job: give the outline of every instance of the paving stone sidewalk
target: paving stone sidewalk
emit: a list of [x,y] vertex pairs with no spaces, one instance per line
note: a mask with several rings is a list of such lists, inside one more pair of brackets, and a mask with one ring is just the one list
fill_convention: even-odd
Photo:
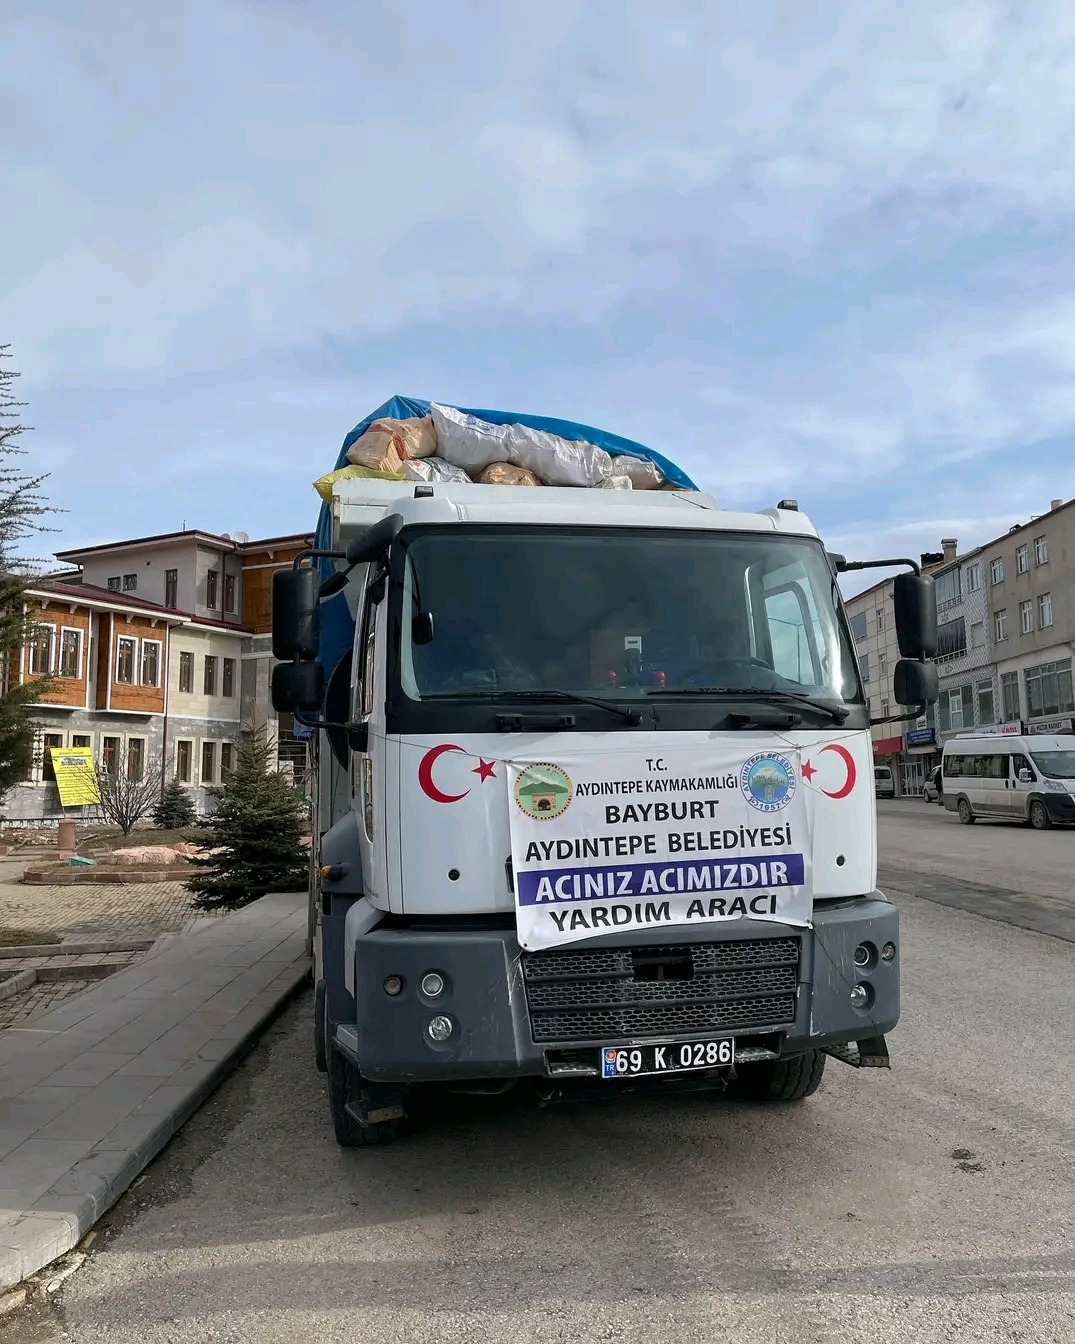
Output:
[[198,914],[191,895],[180,881],[115,885],[30,885],[19,882],[23,866],[6,862],[0,870],[0,930],[11,929],[55,935],[69,940],[76,935],[92,935],[97,938],[148,935],[178,930]]
[[306,980],[306,895],[268,896],[228,916],[198,920],[188,931],[24,1026],[14,1026],[0,1034],[0,1292],[73,1248],[253,1045],[261,1031]]

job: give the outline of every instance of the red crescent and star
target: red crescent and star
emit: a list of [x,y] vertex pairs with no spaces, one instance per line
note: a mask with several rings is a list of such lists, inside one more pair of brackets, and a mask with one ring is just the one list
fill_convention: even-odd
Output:
[[[852,792],[857,780],[857,770],[853,756],[847,748],[837,743],[830,743],[823,747],[818,754],[819,756],[827,752],[831,752],[839,757],[844,764],[846,777],[842,786],[836,790],[820,789],[829,797],[836,800],[844,799]],[[817,772],[817,768],[809,760],[803,763],[801,771],[804,779],[809,783]]]
[[[470,789],[451,795],[438,788],[433,779],[433,767],[440,757],[449,753],[465,753],[463,748],[455,744],[442,744],[431,749],[422,758],[418,767],[418,780],[420,788],[432,801],[442,804],[448,804],[460,801],[469,794]],[[479,764],[470,772],[477,775],[481,784],[490,779],[496,779],[495,764],[479,757]]]

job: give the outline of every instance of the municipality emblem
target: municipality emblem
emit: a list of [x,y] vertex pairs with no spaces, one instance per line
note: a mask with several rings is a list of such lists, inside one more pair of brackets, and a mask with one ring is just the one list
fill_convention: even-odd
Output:
[[534,820],[542,821],[556,819],[564,814],[572,801],[574,790],[573,781],[561,767],[550,763],[536,763],[527,767],[519,774],[514,787],[514,798],[517,806],[524,814]]
[[781,810],[791,802],[796,790],[796,780],[792,765],[786,757],[778,754],[764,753],[750,758],[743,766],[740,777],[742,791],[748,803],[757,810],[770,813]]

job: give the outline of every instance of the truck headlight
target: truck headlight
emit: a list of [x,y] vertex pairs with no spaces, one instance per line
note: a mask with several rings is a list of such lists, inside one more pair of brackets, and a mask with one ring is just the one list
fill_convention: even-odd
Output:
[[432,1018],[427,1026],[427,1032],[431,1040],[437,1043],[444,1043],[452,1036],[454,1028],[451,1019],[443,1015],[439,1015]]

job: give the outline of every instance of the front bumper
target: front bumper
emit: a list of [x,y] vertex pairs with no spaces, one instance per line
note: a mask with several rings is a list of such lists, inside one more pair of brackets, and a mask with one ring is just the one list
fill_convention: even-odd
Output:
[[[371,1081],[408,1082],[579,1076],[595,1072],[600,1045],[677,1042],[734,1035],[740,1047],[760,1057],[780,1057],[882,1036],[896,1025],[899,1015],[899,912],[880,892],[867,897],[815,907],[813,930],[744,920],[649,931],[644,950],[653,964],[668,956],[681,967],[683,989],[648,973],[636,935],[612,935],[564,949],[581,957],[560,984],[571,983],[583,1008],[544,1015],[532,972],[534,958],[523,960],[513,929],[419,930],[377,926],[354,943],[355,1021],[337,1024],[335,1041]],[[763,959],[767,939],[776,953],[799,939],[796,964],[780,968],[784,988],[779,995],[757,990],[756,970],[737,954],[749,943],[756,961]],[[617,1003],[607,1007],[609,983],[588,980],[586,965],[608,967],[611,958],[628,967],[617,986]],[[446,1015],[454,1028],[448,1041],[436,1044],[426,1031],[431,1018]],[[421,978],[433,970],[443,978],[445,989],[434,999],[422,993]],[[869,1004],[862,1010],[851,1005],[850,990],[860,982],[869,988]],[[855,966],[854,950],[864,942],[874,950],[870,966]],[[698,998],[702,983],[715,986],[709,1014]],[[384,992],[387,977],[399,977],[404,988],[394,997]],[[896,958],[886,963],[877,955],[887,942],[896,945]],[[746,982],[753,985],[750,1011],[741,995]],[[654,1003],[665,1015],[654,1017]]]

